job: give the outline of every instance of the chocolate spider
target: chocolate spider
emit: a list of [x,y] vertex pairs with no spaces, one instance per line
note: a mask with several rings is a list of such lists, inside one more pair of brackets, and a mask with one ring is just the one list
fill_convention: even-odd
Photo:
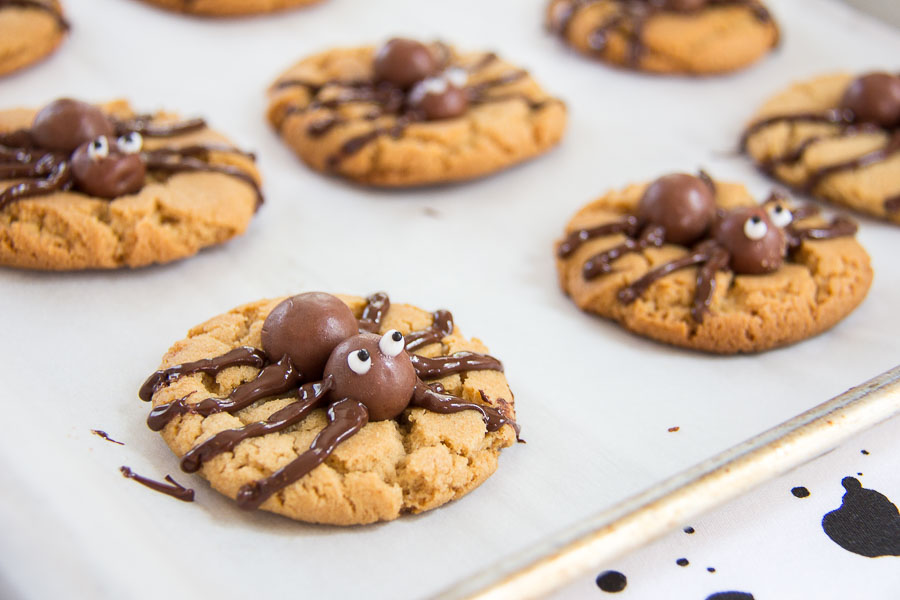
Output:
[[26,179],[0,191],[0,209],[13,202],[29,197],[73,189],[99,198],[110,199],[140,191],[145,184],[147,172],[171,173],[191,171],[217,172],[236,177],[250,184],[256,192],[259,205],[262,199],[258,184],[250,175],[232,166],[213,164],[207,161],[210,151],[241,152],[228,146],[216,144],[193,145],[176,148],[143,149],[143,139],[172,137],[204,129],[206,125],[202,118],[164,124],[152,123],[152,116],[138,116],[123,121],[105,113],[95,106],[72,99],[58,99],[38,111],[30,128],[0,134],[0,179]]
[[[642,36],[644,27],[648,19],[659,13],[694,13],[713,6],[741,5],[749,7],[760,22],[771,22],[772,18],[767,9],[757,0],[612,0],[617,9],[590,33],[588,43],[591,50],[601,54],[606,50],[610,34],[617,33],[625,36],[627,45],[626,65],[631,68],[635,68],[646,50]],[[549,30],[565,37],[571,22],[577,11],[590,5],[611,0],[556,0],[551,4],[547,25]]]
[[[762,130],[781,123],[818,123],[838,126],[837,132],[811,136],[783,155],[766,160],[758,165],[761,170],[771,176],[778,167],[799,164],[808,150],[820,142],[867,133],[883,132],[888,138],[883,146],[853,159],[821,167],[809,175],[803,187],[804,192],[810,193],[829,176],[881,162],[900,151],[900,74],[873,72],[861,76],[853,80],[844,92],[839,106],[820,113],[801,113],[772,116],[753,123],[743,133],[740,144],[741,151],[746,153],[750,137]],[[884,206],[888,212],[900,211],[900,195],[885,199]]]
[[[526,103],[531,110],[539,110],[555,99],[536,101],[521,93],[509,94],[489,94],[493,89],[524,79],[528,73],[523,70],[514,70],[482,82],[470,84],[468,78],[493,64],[499,58],[493,53],[487,53],[469,67],[453,66],[451,50],[441,42],[428,46],[415,40],[394,38],[379,48],[374,59],[372,79],[344,81],[338,80],[317,83],[296,79],[284,79],[273,84],[275,89],[299,86],[305,88],[313,98],[309,104],[289,106],[287,115],[324,109],[333,110],[348,104],[356,103],[376,105],[364,118],[373,122],[385,116],[393,116],[396,120],[389,126],[374,126],[369,132],[350,138],[326,161],[333,170],[344,160],[381,136],[399,138],[411,123],[452,119],[463,115],[470,106],[515,99]],[[330,115],[309,124],[306,132],[313,137],[322,136],[347,122],[339,116]],[[329,92],[326,99],[318,99],[325,89]],[[334,97],[329,94],[336,87],[341,92]]]
[[210,398],[191,404],[186,397],[152,408],[147,425],[157,432],[178,415],[195,414],[206,416],[220,412],[234,413],[261,399],[296,390],[299,399],[261,421],[218,433],[190,450],[182,457],[181,468],[186,472],[197,472],[203,463],[247,439],[286,429],[304,419],[315,407],[326,407],[328,423],[299,457],[270,476],[241,487],[236,500],[243,509],[258,508],[269,496],[298,480],[322,463],[340,443],[358,432],[368,422],[398,418],[408,407],[421,407],[437,413],[452,413],[470,410],[480,413],[489,432],[510,424],[518,434],[518,425],[503,413],[507,403],[498,397],[499,408],[467,402],[445,392],[439,383],[426,384],[423,380],[474,370],[502,370],[501,362],[490,356],[466,351],[431,359],[407,352],[444,339],[454,329],[452,317],[448,311],[436,311],[432,327],[404,336],[397,329],[375,335],[391,303],[385,293],[371,295],[359,321],[342,301],[328,294],[313,292],[288,298],[276,306],[264,321],[262,332],[262,349],[241,346],[219,357],[182,364],[154,372],[143,385],[138,396],[148,402],[157,390],[185,375],[199,373],[213,375],[230,366],[249,365],[261,369],[256,378],[235,388],[227,398]]
[[646,189],[640,200],[636,215],[626,215],[622,220],[572,232],[558,245],[557,256],[567,258],[590,239],[622,233],[627,237],[623,243],[592,256],[583,265],[583,277],[589,280],[611,272],[613,261],[628,253],[639,252],[649,247],[661,247],[665,242],[692,247],[687,255],[661,265],[619,290],[617,299],[626,305],[635,301],[656,281],[683,268],[698,266],[695,294],[690,313],[695,322],[701,323],[710,306],[716,287],[715,275],[719,271],[730,271],[737,275],[756,275],[774,272],[807,240],[821,240],[854,235],[858,227],[846,217],[837,217],[829,225],[800,228],[794,223],[817,213],[815,207],[801,207],[792,211],[787,207],[784,196],[776,192],[761,206],[738,207],[730,210],[716,209],[714,185],[708,176],[702,172],[700,177],[683,174],[667,175],[656,180]]

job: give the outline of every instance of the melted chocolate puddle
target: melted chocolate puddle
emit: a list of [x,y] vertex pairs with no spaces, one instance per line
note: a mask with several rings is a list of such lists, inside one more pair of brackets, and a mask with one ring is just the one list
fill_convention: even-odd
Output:
[[829,538],[844,549],[859,555],[868,557],[891,556],[900,556],[900,513],[895,505],[884,495],[874,490],[863,488],[859,480],[853,477],[845,477],[841,482],[846,491],[843,497],[841,507],[824,515],[822,522],[822,527]]
[[603,591],[609,593],[617,593],[623,591],[627,585],[627,578],[623,573],[613,570],[609,570],[603,572],[597,576],[596,581],[597,586]]
[[194,490],[186,488],[176,482],[170,475],[166,475],[165,479],[169,484],[164,483],[144,477],[135,473],[128,466],[122,466],[120,470],[124,477],[132,479],[141,484],[153,490],[173,497],[181,501],[190,502],[194,501]]
[[125,444],[116,440],[112,439],[105,431],[93,429],[90,431],[95,435],[111,443],[125,446]]

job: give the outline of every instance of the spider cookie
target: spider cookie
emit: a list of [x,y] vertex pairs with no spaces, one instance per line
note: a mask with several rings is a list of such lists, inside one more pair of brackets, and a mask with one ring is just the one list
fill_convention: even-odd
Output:
[[221,243],[243,232],[262,199],[254,157],[233,147],[225,137],[209,129],[202,119],[178,120],[173,114],[138,115],[123,100],[98,106],[63,98],[37,110],[19,109],[0,112],[0,265],[45,270],[132,267],[168,262],[194,254],[204,247]]
[[581,309],[615,320],[633,332],[665,343],[721,354],[762,351],[806,339],[835,325],[863,300],[871,284],[872,276],[868,254],[855,240],[856,224],[843,216],[826,223],[812,207],[792,208],[776,193],[764,205],[757,205],[742,185],[713,181],[702,172],[700,177],[684,174],[666,175],[647,185],[632,185],[620,191],[611,191],[580,210],[566,227],[566,235],[556,246],[560,285]]
[[548,28],[581,53],[616,65],[638,70],[668,74],[713,74],[736,70],[747,66],[766,54],[779,40],[778,28],[768,10],[757,0],[551,0],[547,14]]
[[60,44],[68,30],[69,26],[63,15],[60,3],[56,0],[0,0],[0,75],[4,75],[34,63],[48,55]]
[[423,44],[409,39],[392,39],[382,46],[331,50],[301,61],[280,76],[270,90],[269,121],[300,158],[316,171],[338,175],[363,184],[393,187],[434,184],[480,177],[544,153],[561,139],[567,118],[564,103],[547,95],[527,72],[504,61],[492,53],[462,53],[441,43]]
[[321,0],[145,0],[145,1],[170,10],[198,15],[216,17],[237,16],[273,12],[313,4]]
[[499,452],[517,439],[512,396],[498,360],[486,354],[480,341],[463,338],[448,311],[426,312],[408,305],[393,305],[382,292],[365,299],[314,292],[244,305],[192,329],[185,340],[176,343],[163,359],[163,368],[149,377],[140,390],[140,398],[153,404],[147,425],[160,432],[187,472],[199,472],[216,490],[232,498],[244,509],[260,508],[303,521],[344,525],[371,523],[429,510],[469,493],[496,470]]
[[900,224],[900,74],[875,72],[856,77],[846,74],[828,75],[795,85],[770,100],[758,111],[743,134],[741,146],[767,174],[813,196]]

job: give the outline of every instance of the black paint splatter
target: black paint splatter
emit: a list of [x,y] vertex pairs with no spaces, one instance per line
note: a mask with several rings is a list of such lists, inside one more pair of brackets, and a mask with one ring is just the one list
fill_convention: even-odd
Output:
[[809,497],[810,493],[807,488],[800,486],[791,489],[791,493],[798,498],[804,498]]
[[732,591],[727,591],[725,592],[721,592],[715,593],[707,597],[706,600],[755,600],[752,594],[744,592]]
[[825,515],[821,523],[826,534],[837,544],[846,550],[866,557],[891,556],[900,556],[900,511],[886,496],[874,490],[863,488],[860,482],[854,477],[845,477],[841,482],[846,491],[843,497],[841,507]]
[[685,567],[689,565],[689,563],[688,559],[684,558],[680,558],[676,560],[676,564],[682,567]]
[[596,584],[602,591],[610,593],[617,593],[623,591],[627,584],[627,578],[623,573],[616,571],[610,570],[602,572],[596,579]]
[[689,526],[683,529],[684,533],[688,534],[692,534],[695,533],[695,529],[693,527]]

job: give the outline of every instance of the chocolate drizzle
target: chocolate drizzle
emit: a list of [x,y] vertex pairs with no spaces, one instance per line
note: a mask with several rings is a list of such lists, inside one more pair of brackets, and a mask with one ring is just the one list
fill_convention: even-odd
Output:
[[552,7],[547,26],[549,30],[563,37],[568,35],[570,25],[578,12],[594,4],[605,2],[615,5],[616,10],[588,34],[588,45],[593,52],[600,54],[604,53],[608,47],[610,35],[615,34],[623,36],[627,45],[625,66],[636,69],[647,50],[643,37],[643,30],[649,19],[658,14],[669,12],[688,13],[716,6],[747,6],[761,23],[772,23],[772,17],[766,8],[757,0],[706,0],[699,9],[687,10],[676,10],[667,6],[666,2],[645,0],[558,0]]
[[[220,412],[234,413],[259,400],[297,389],[298,398],[264,420],[220,432],[189,450],[181,460],[181,469],[186,472],[197,472],[205,462],[223,453],[233,451],[243,441],[290,428],[304,419],[316,408],[326,408],[328,424],[316,437],[309,449],[283,468],[266,478],[245,485],[238,491],[237,502],[243,508],[256,508],[273,494],[301,478],[325,460],[339,444],[359,431],[371,418],[378,419],[378,408],[369,409],[373,400],[353,396],[366,389],[338,383],[342,371],[330,371],[333,357],[325,367],[325,373],[297,373],[287,355],[274,364],[264,351],[241,346],[219,357],[191,362],[157,371],[146,380],[139,393],[142,400],[150,400],[157,391],[182,377],[199,373],[212,376],[231,366],[251,366],[262,369],[256,378],[235,388],[227,398],[209,398],[189,404],[190,395],[172,402],[155,406],[148,417],[148,426],[154,430],[162,429],[175,418],[187,414],[209,415]],[[413,355],[390,355],[410,369],[410,397],[405,401],[407,407],[421,407],[437,413],[452,413],[470,410],[480,413],[488,432],[498,431],[504,424],[513,427],[518,439],[519,427],[508,414],[508,403],[500,397],[493,402],[481,391],[483,404],[472,403],[446,393],[439,383],[426,384],[423,380],[476,370],[503,370],[502,364],[494,357],[470,352],[460,352],[453,355],[430,358]],[[340,343],[333,353],[357,338],[374,345],[380,339],[372,334],[379,331],[391,303],[386,293],[376,293],[369,297],[358,321],[359,330],[364,333]],[[429,328],[406,335],[406,350],[411,351],[442,340],[454,331],[453,318],[449,311],[440,310],[433,313],[433,323]],[[370,361],[380,346],[376,344],[363,360]],[[285,311],[302,302],[289,304],[285,301]],[[385,361],[371,368],[388,368]],[[347,362],[342,353],[338,362]]]
[[0,9],[7,8],[31,8],[41,10],[50,14],[55,18],[60,29],[67,31],[70,29],[70,25],[63,15],[59,7],[50,1],[32,0],[0,0]]
[[[428,120],[428,116],[418,107],[410,102],[405,90],[386,81],[364,80],[342,80],[338,79],[317,83],[301,79],[290,78],[277,81],[272,88],[304,87],[312,99],[308,103],[291,105],[287,109],[286,116],[310,113],[319,110],[335,110],[345,105],[358,103],[374,105],[373,109],[364,116],[365,120],[376,122],[369,131],[352,137],[343,143],[337,151],[326,159],[327,166],[333,170],[338,169],[342,161],[358,152],[376,140],[385,136],[395,139],[401,138],[409,125]],[[486,80],[465,86],[463,90],[470,105],[480,105],[497,102],[522,101],[533,111],[541,110],[550,103],[559,101],[553,98],[535,99],[523,93],[492,93],[495,89],[516,83],[527,77],[527,70],[514,70]],[[493,52],[486,53],[470,65],[454,64],[451,50],[438,42],[435,46],[442,54],[441,71],[450,68],[461,68],[470,75],[475,75],[485,70],[499,60]],[[334,113],[307,123],[306,132],[310,137],[321,137],[350,122]],[[343,93],[327,99],[318,98],[324,91],[339,88]]]
[[186,488],[176,482],[169,474],[164,477],[170,483],[167,484],[144,477],[135,473],[128,466],[121,466],[120,470],[123,476],[131,479],[153,490],[170,496],[185,502],[192,502],[194,499],[194,490]]
[[[42,147],[29,129],[0,134],[0,179],[26,179],[0,191],[0,209],[21,199],[75,189],[91,195],[97,184],[70,167],[79,154],[80,147],[67,151]],[[137,152],[140,159],[137,166],[150,171],[165,174],[188,172],[204,172],[219,173],[240,179],[252,187],[257,197],[256,208],[262,203],[263,197],[258,183],[250,174],[236,167],[209,162],[210,151],[237,154],[253,159],[254,155],[222,144],[195,144],[179,148],[160,148]],[[154,123],[152,115],[140,115],[124,120],[102,113],[86,104],[64,99],[50,104],[42,112],[53,106],[68,103],[69,111],[53,122],[54,132],[66,135],[82,126],[82,120],[90,118],[99,119],[108,132],[114,132],[117,137],[136,133],[149,138],[167,138],[187,134],[205,129],[207,124],[201,118],[177,122]],[[143,174],[139,172],[136,188],[127,187],[129,193],[142,188]],[[122,169],[111,168],[112,176],[124,177]],[[119,162],[135,159],[131,154],[118,157]],[[112,191],[106,198],[113,199],[119,195]],[[106,142],[113,149],[113,139]],[[94,140],[81,140],[86,144]],[[110,153],[109,161],[115,157]],[[114,184],[111,189],[118,189]]]

